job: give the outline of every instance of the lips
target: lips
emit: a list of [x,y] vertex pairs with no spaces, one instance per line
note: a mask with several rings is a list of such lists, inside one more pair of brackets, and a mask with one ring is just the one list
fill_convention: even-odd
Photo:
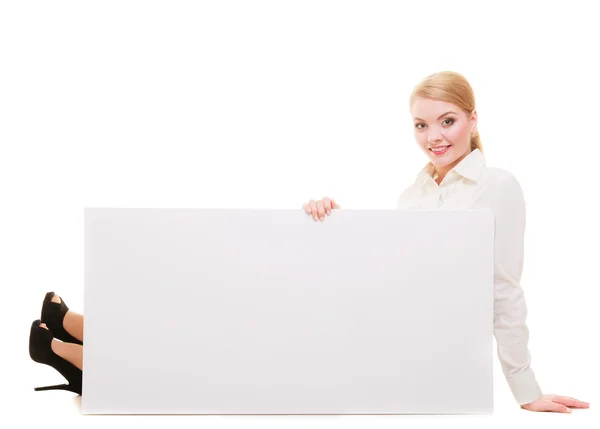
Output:
[[429,148],[429,149],[432,153],[436,155],[440,155],[446,153],[452,145],[443,145],[435,147],[436,149],[439,148],[445,148],[443,149],[438,151],[434,151],[433,148]]

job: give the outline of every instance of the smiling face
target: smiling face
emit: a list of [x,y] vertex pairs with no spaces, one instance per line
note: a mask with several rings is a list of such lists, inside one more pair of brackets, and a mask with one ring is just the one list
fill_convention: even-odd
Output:
[[434,165],[439,176],[442,177],[471,152],[471,133],[476,130],[477,116],[475,110],[469,117],[463,110],[451,103],[421,97],[417,97],[410,108],[413,119],[415,137],[418,144]]

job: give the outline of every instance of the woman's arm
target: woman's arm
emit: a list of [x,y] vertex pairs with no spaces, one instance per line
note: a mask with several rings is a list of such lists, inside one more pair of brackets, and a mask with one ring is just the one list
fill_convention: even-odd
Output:
[[521,187],[514,175],[508,175],[496,188],[491,204],[495,215],[495,257],[494,280],[494,334],[497,344],[497,352],[503,372],[513,394],[519,405],[539,400],[543,396],[530,364],[532,359],[528,348],[529,332],[526,322],[527,308],[524,293],[520,283],[523,269],[525,224],[526,216],[525,203]]

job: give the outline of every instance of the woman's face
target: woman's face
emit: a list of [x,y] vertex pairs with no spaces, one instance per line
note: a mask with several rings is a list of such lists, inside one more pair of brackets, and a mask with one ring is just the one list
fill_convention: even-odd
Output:
[[[447,172],[471,152],[471,133],[476,130],[477,118],[475,110],[469,118],[464,111],[454,104],[427,98],[416,98],[411,107],[411,114],[413,118],[415,138],[418,144],[438,170]],[[433,151],[437,146],[441,151]]]

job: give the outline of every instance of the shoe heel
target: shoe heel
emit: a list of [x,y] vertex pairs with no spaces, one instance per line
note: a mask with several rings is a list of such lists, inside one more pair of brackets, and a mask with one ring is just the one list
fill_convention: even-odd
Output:
[[45,386],[39,387],[35,387],[34,390],[37,391],[56,390],[70,390],[68,385],[66,384],[61,384],[57,385]]

